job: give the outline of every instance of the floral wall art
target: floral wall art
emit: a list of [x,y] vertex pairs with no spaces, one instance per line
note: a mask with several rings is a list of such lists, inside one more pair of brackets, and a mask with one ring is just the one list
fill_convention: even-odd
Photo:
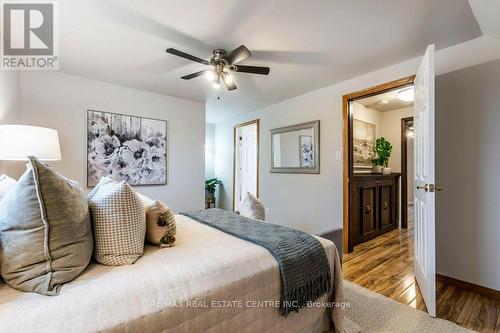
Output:
[[155,185],[166,184],[167,170],[166,152],[167,142],[167,121],[98,111],[88,110],[87,115],[87,185],[91,187],[96,185],[102,177],[108,175],[118,181],[124,180],[131,185]]
[[304,168],[310,168],[314,167],[313,144],[312,140],[312,136],[308,135],[301,135],[299,136],[300,158],[300,167]]

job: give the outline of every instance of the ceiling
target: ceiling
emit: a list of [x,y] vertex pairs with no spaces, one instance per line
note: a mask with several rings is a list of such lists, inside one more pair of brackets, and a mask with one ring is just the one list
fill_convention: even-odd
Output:
[[470,5],[483,34],[498,38],[500,38],[500,1],[480,0],[469,0]]
[[[60,0],[60,71],[153,92],[207,103],[207,122],[217,122],[227,117],[259,108],[371,71],[412,58],[423,53],[428,43],[434,43],[440,49],[478,37],[482,34],[466,0],[360,0],[356,1],[334,0],[222,0],[216,1],[196,0],[170,1],[150,0]],[[203,69],[204,66],[165,53],[165,48],[172,47],[208,59],[214,48],[232,49],[244,43],[254,55],[242,64],[270,66],[271,70],[269,77],[239,73],[233,75],[238,89],[232,92],[216,90],[202,77],[188,81],[180,80],[181,76]]]
[[382,112],[390,111],[412,106],[413,105],[413,101],[408,102],[401,100],[397,97],[397,92],[401,90],[408,89],[408,87],[399,89],[372,96],[357,100],[356,102],[372,109]]

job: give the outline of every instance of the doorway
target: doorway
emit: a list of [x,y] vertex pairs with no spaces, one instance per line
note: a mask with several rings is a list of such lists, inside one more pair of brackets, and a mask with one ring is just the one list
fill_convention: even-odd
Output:
[[234,140],[233,147],[234,151],[233,158],[233,210],[238,210],[238,205],[244,197],[247,192],[252,193],[258,198],[259,194],[259,119],[250,121],[234,126]]
[[[416,75],[343,96],[344,188],[344,251],[348,252],[353,250],[354,231],[368,239],[357,239],[361,253],[351,261],[351,254],[344,256],[344,279],[351,271],[354,279],[365,279],[365,286],[378,292],[391,294],[397,286],[405,286],[408,282],[415,286],[411,289],[404,288],[404,293],[396,292],[402,296],[408,291],[417,298],[423,300],[430,316],[436,316],[435,217],[435,192],[443,188],[435,185],[435,113],[434,98],[435,90],[434,45],[429,45],[418,68]],[[394,216],[394,198],[400,198],[394,195],[394,180],[356,178],[354,170],[354,157],[358,157],[369,166],[370,155],[354,152],[352,103],[360,98],[369,97],[397,89],[397,97],[413,101],[414,123],[414,157],[413,196],[415,211],[412,215],[415,221],[413,231],[401,228],[394,229],[390,222]],[[373,164],[387,168],[392,146],[378,137],[376,143],[370,142],[375,146]],[[368,131],[364,130],[358,144],[361,150],[369,151],[368,137],[372,139],[377,135],[367,136]],[[406,244],[402,244],[398,233],[406,234],[409,240]],[[390,175],[391,170],[384,169],[384,174]],[[391,235],[395,236],[393,240],[383,239]],[[351,225],[351,221],[358,222],[354,229]],[[371,248],[362,249],[365,244],[370,244]],[[367,265],[372,265],[373,269],[368,272]],[[350,202],[362,202],[354,206]],[[360,179],[359,187],[355,187],[356,183]],[[387,247],[394,244],[392,251]],[[393,258],[397,262],[387,262]],[[391,230],[384,233],[383,228]],[[380,259],[374,258],[378,255]]]
[[413,210],[414,196],[413,180],[414,176],[414,117],[401,118],[401,190],[401,228],[408,228],[408,212]]
[[[344,208],[346,212],[344,216],[344,242],[343,278],[415,308],[426,311],[426,306],[416,280],[413,257],[414,239],[414,218],[412,202],[413,176],[412,142],[413,134],[413,103],[412,96],[406,96],[413,88],[415,76],[405,78],[344,96],[344,176]],[[392,169],[384,175],[373,164],[380,156],[374,151],[381,138],[392,146],[391,153],[383,166]]]
[[[353,251],[354,246],[379,236],[386,232],[399,227],[407,228],[407,206],[401,204],[403,195],[406,199],[407,194],[402,192],[407,190],[407,179],[402,180],[402,175],[407,176],[407,164],[401,160],[402,149],[401,142],[401,119],[406,118],[413,115],[413,96],[406,96],[410,91],[412,94],[415,75],[343,96],[344,144],[344,234],[343,250],[345,254]],[[391,147],[388,158],[382,159],[388,153],[376,150],[387,146]]]

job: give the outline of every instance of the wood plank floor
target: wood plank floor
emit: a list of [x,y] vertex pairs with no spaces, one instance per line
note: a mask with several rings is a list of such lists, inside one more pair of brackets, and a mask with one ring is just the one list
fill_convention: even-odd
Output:
[[[419,310],[426,311],[424,302],[414,276],[413,261],[414,234],[413,211],[409,209],[408,229],[396,229],[355,247],[352,253],[344,255],[343,264],[343,278]],[[446,285],[438,281],[436,286],[437,298],[437,317],[454,322],[461,326],[481,332],[500,333],[500,302],[476,293],[452,286]]]

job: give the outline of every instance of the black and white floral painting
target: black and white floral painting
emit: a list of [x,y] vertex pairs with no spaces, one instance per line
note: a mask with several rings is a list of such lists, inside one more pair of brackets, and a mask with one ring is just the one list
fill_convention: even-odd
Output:
[[300,167],[307,168],[313,168],[314,166],[313,143],[312,136],[306,135],[300,135],[299,137],[300,151]]
[[166,156],[167,136],[167,130],[166,121],[98,111],[88,110],[87,135],[88,154],[87,173],[87,185],[91,187],[96,185],[103,176],[109,176],[118,181],[124,180],[131,185],[153,185],[166,184],[167,166]]

